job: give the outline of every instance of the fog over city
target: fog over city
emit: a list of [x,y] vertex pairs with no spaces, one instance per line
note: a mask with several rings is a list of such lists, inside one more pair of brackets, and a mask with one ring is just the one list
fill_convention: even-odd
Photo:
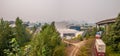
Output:
[[120,12],[120,0],[0,0],[0,18],[4,17],[2,18],[5,20],[15,20],[18,16],[24,21],[29,21],[34,22],[38,21],[43,22],[60,21],[76,21],[80,22],[83,21],[91,23],[93,23],[97,22],[101,20],[117,17],[117,16]]

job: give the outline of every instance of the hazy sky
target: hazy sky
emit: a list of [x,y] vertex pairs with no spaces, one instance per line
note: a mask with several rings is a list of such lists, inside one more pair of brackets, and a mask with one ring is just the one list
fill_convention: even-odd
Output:
[[120,13],[120,0],[0,0],[0,17],[2,17],[6,20],[16,20],[14,19],[18,16],[25,21],[33,21],[31,22],[40,21],[65,21],[63,20],[68,21],[81,21],[92,22],[96,22],[101,20],[106,19],[117,17],[118,13]]

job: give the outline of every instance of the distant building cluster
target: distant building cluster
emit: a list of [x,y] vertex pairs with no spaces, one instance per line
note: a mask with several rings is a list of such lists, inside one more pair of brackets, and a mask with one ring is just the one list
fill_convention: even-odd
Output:
[[[21,23],[26,27],[31,27],[29,28],[33,27],[37,27],[41,25],[41,23],[34,23],[26,22]],[[16,25],[15,26],[15,21],[9,21],[11,27],[15,27]]]
[[82,35],[80,36],[84,35],[86,29],[87,30],[89,28],[79,25],[71,24],[67,22],[55,22],[55,25],[57,30],[60,34],[61,38],[70,39],[77,37],[78,35]]
[[[30,33],[34,33],[32,32],[37,29],[37,28],[41,26],[41,23],[31,23],[28,21],[29,22],[24,22],[21,24],[25,25],[23,26],[27,28],[27,31],[29,28]],[[15,25],[15,21],[7,21],[11,24],[8,26],[13,27],[17,26]]]

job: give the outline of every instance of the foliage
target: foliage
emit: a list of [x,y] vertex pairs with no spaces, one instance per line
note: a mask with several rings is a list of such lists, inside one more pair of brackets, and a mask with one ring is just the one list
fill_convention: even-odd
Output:
[[100,31],[105,31],[105,28],[104,27],[100,27],[99,30]]
[[8,54],[6,55],[9,56],[21,56],[21,50],[19,45],[18,44],[18,43],[15,38],[11,38],[13,39],[8,43],[12,44],[10,45],[11,49],[4,49],[4,53]]
[[16,19],[15,26],[16,24],[15,30],[15,34],[16,40],[19,42],[17,43],[21,45],[20,46],[24,44],[24,43],[29,41],[29,34],[26,30],[23,24],[21,23],[23,23],[21,19],[20,20],[18,16]]
[[106,56],[120,56],[120,53],[118,53],[114,52],[112,47],[111,46],[107,46],[106,49]]
[[10,48],[9,45],[9,40],[13,37],[12,33],[13,35],[12,29],[13,28],[9,27],[9,23],[8,22],[3,20],[4,19],[0,19],[0,56],[2,56],[6,55],[3,50],[6,49]]
[[95,27],[94,27],[88,31],[90,35],[91,36],[95,36],[96,32],[97,32],[97,28]]
[[110,24],[108,27],[108,32],[105,33],[103,37],[103,39],[107,45],[107,52],[106,50],[107,54],[107,55],[112,56],[120,56],[120,54],[117,53],[120,53],[120,13],[116,19],[115,23],[114,24]]
[[20,46],[17,41],[16,38],[12,38],[10,42],[9,41],[10,45],[9,47],[12,47],[9,49],[4,49],[4,53],[8,55],[5,56],[28,56],[28,55],[30,51],[31,46],[29,45],[24,46],[26,47],[20,47]]
[[93,50],[91,50],[93,42],[94,42],[94,38],[91,38],[91,37],[87,40],[86,41],[85,46],[81,47],[78,54],[76,55],[79,56],[90,56],[91,54],[92,51],[93,53]]
[[80,34],[76,37],[81,41],[83,41],[83,39],[81,35]]
[[[26,38],[27,36],[27,38],[30,37],[29,32],[27,32],[22,23],[22,19],[21,21],[18,17],[16,20],[16,27],[14,28],[15,27],[10,27],[10,23],[7,21],[2,20],[4,19],[0,19],[0,56],[11,56],[9,55],[14,56],[21,56],[21,54],[17,54],[21,52],[20,49],[22,47],[20,47],[22,44],[26,44],[24,43],[28,40],[26,40],[23,42],[21,41],[23,41],[22,37]],[[21,42],[21,45],[20,44]]]
[[79,55],[77,56],[88,56],[87,53],[87,48],[86,47],[82,47],[80,51],[81,51]]
[[115,51],[119,51],[120,53],[120,43],[119,45],[120,41],[120,13],[116,19],[116,21],[113,27],[113,31],[114,29],[112,36],[113,45],[112,46],[114,50]]
[[113,38],[112,40],[113,36],[112,38],[113,32],[114,31],[113,28],[114,25],[113,24],[109,24],[108,26],[108,28],[109,26],[108,31],[104,32],[102,38],[107,45],[109,45],[113,44],[113,40],[112,42]]
[[65,56],[65,50],[64,52],[65,48],[63,43],[61,46],[57,46],[54,51],[52,56]]
[[85,38],[87,39],[91,37],[89,36],[95,36],[96,32],[97,32],[97,28],[95,27],[91,28],[93,29],[89,29],[86,31]]
[[61,55],[64,53],[59,51],[64,51],[64,48],[60,47],[62,46],[61,39],[59,35],[59,34],[55,28],[54,23],[53,21],[50,25],[48,24],[44,24],[46,25],[42,26],[42,31],[40,31],[40,33],[35,36],[31,42],[32,44],[31,43],[32,48],[30,54],[30,56],[57,56],[55,55],[59,53],[59,55]]
[[88,29],[85,35],[85,39],[88,39],[89,37],[90,35],[91,37],[90,32]]

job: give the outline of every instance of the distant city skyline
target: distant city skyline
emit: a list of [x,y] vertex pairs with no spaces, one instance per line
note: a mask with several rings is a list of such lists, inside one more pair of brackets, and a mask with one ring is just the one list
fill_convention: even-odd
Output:
[[38,21],[43,22],[60,21],[82,22],[94,23],[102,20],[113,18],[117,17],[117,16],[120,12],[120,0],[0,0],[0,18],[4,17],[2,18],[5,20],[14,20],[18,17],[19,17],[24,21],[36,22]]

